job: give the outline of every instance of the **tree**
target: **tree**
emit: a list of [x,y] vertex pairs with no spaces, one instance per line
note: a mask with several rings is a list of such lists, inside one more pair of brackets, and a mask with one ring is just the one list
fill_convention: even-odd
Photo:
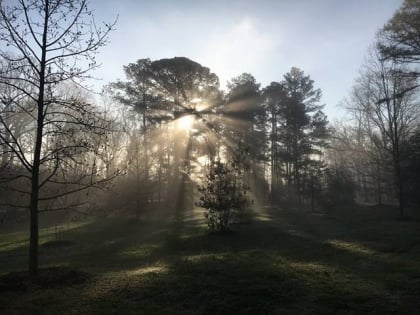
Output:
[[293,67],[290,72],[284,75],[284,79],[281,84],[283,90],[282,95],[283,99],[280,104],[277,123],[280,125],[277,127],[278,157],[284,162],[284,171],[289,193],[289,198],[292,197],[293,186],[294,186],[295,196],[302,200],[304,188],[306,181],[306,167],[315,154],[320,155],[325,144],[325,139],[329,136],[326,127],[328,122],[326,116],[322,111],[323,105],[319,104],[321,97],[321,89],[314,89],[314,81],[301,70]]
[[420,205],[420,196],[418,192],[420,191],[420,178],[418,175],[420,172],[420,123],[416,130],[410,138],[406,144],[407,146],[407,153],[406,162],[402,168],[403,177],[406,178],[407,182],[406,189],[407,203],[411,203],[416,205]]
[[[134,154],[137,192],[136,201],[136,205],[137,219],[139,219],[141,207],[140,188],[141,176],[145,185],[142,187],[144,191],[144,198],[147,202],[149,198],[149,171],[150,167],[149,158],[149,139],[150,129],[162,120],[168,119],[165,105],[156,103],[159,97],[153,93],[153,86],[150,59],[140,59],[135,63],[131,63],[124,67],[124,72],[128,81],[118,81],[109,85],[113,98],[123,105],[131,107],[138,116],[133,122],[136,127],[132,138],[135,143],[135,147]],[[142,137],[141,150],[138,138]],[[143,152],[143,164],[139,161]]]
[[271,200],[274,201],[278,197],[278,193],[281,182],[280,176],[282,175],[281,161],[279,159],[279,151],[278,144],[279,138],[280,118],[281,108],[287,98],[286,92],[281,84],[277,82],[273,82],[263,90],[263,105],[265,109],[268,120],[268,124],[267,128],[269,133],[270,149],[270,184]]
[[[413,87],[415,84],[415,78],[406,76],[406,68],[391,60],[383,60],[377,51],[373,51],[370,57],[364,67],[360,77],[352,92],[353,104],[352,112],[358,116],[358,120],[364,130],[368,130],[375,145],[386,151],[391,157],[394,179],[399,205],[400,216],[404,217],[405,202],[404,195],[405,178],[403,178],[402,169],[402,165],[406,148],[405,144],[408,140],[413,132],[419,117],[419,108],[415,101],[415,95]],[[379,136],[372,137],[376,132]]]
[[233,153],[237,144],[246,144],[249,148],[250,169],[247,175],[249,183],[252,186],[255,193],[260,193],[262,197],[265,193],[264,185],[260,185],[265,179],[265,173],[264,168],[266,161],[267,150],[266,131],[266,113],[262,103],[260,85],[252,75],[248,73],[244,73],[231,79],[227,85],[228,91],[225,97],[225,104],[221,109],[221,121],[224,122],[223,130],[223,134],[227,142],[236,145],[227,145],[227,154]]
[[[38,274],[38,217],[39,203],[42,198],[56,198],[52,196],[41,196],[40,192],[45,183],[55,175],[61,166],[58,156],[70,153],[68,146],[65,152],[60,151],[60,142],[56,142],[56,149],[44,150],[44,143],[50,136],[54,138],[65,129],[69,135],[81,124],[88,129],[103,129],[104,126],[97,126],[98,121],[91,112],[87,103],[73,97],[67,98],[56,89],[67,82],[77,82],[88,77],[88,72],[96,67],[95,54],[99,48],[105,44],[113,24],[104,24],[103,28],[97,27],[85,0],[66,0],[62,1],[52,0],[19,0],[9,5],[1,1],[0,18],[0,40],[6,48],[0,51],[0,56],[3,66],[0,72],[0,82],[2,86],[12,87],[21,98],[12,100],[20,109],[32,117],[35,134],[32,147],[28,153],[14,147],[15,139],[10,142],[3,139],[29,173],[30,187],[30,231],[29,270],[32,275]],[[87,144],[79,137],[80,143],[74,143],[73,149],[76,151]],[[29,104],[30,110],[25,109],[25,104]],[[50,135],[49,127],[55,129]],[[50,174],[43,174],[49,170]],[[32,158],[27,157],[31,154]]]
[[[158,153],[159,167],[158,165],[159,191],[162,180],[161,175],[162,166],[167,167],[167,179],[171,188],[170,192],[176,200],[172,202],[168,197],[168,205],[176,205],[177,210],[183,207],[185,191],[189,175],[193,133],[189,130],[180,130],[170,133],[171,121],[176,123],[182,118],[187,116],[195,122],[199,120],[209,129],[209,120],[204,117],[209,111],[204,108],[211,108],[221,103],[221,94],[219,90],[219,78],[207,68],[185,57],[170,58],[151,61],[147,59],[141,59],[124,67],[127,80],[114,83],[110,85],[114,98],[122,103],[131,107],[136,112],[140,114],[140,123],[141,129],[140,134],[143,138],[142,149],[145,153],[145,158],[147,162],[149,149],[148,142],[153,130],[157,130],[161,133],[165,133],[167,138],[158,143],[167,147]],[[145,169],[150,168],[149,162],[144,164]],[[173,187],[179,187],[180,191],[174,191]]]
[[213,161],[209,166],[209,170],[203,179],[202,185],[197,188],[201,194],[200,201],[196,204],[208,211],[204,214],[207,218],[209,229],[219,231],[224,231],[228,229],[235,216],[242,212],[248,203],[247,192],[249,188],[244,174],[249,166],[247,163],[247,152],[240,147],[235,150],[234,158],[225,163],[220,160]]
[[228,82],[227,87],[228,91],[225,97],[225,104],[222,109],[223,115],[228,122],[225,127],[225,135],[233,142],[243,141],[255,144],[255,151],[252,155],[256,157],[261,151],[259,146],[264,144],[264,141],[257,141],[258,137],[258,133],[256,127],[259,116],[263,112],[260,103],[260,86],[252,75],[248,73],[244,73],[239,76],[233,78]]
[[[383,28],[379,34],[379,38],[378,47],[381,55],[387,59],[391,59],[400,63],[419,64],[420,62],[420,8],[420,0],[405,0],[401,8],[396,12],[392,18]],[[419,69],[410,69],[407,73],[414,76],[419,76],[420,74]]]

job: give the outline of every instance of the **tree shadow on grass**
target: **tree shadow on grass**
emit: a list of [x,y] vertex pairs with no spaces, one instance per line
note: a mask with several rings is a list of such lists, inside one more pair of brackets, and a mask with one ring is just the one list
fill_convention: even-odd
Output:
[[[90,223],[61,233],[59,242],[69,244],[69,246],[47,246],[54,242],[49,235],[40,238],[39,257],[40,267],[61,266],[69,266],[95,272],[109,271],[111,269],[124,269],[125,265],[120,263],[126,261],[128,267],[137,265],[140,258],[148,256],[151,250],[162,242],[170,228],[167,222],[156,222],[152,221],[136,222],[123,219],[109,219]],[[26,240],[19,240],[18,246],[3,249],[0,253],[0,272],[5,273],[12,271],[26,270],[27,266],[28,245]]]
[[[16,297],[16,301],[24,305],[30,298],[29,308],[47,298],[61,304],[60,310],[70,307],[73,311],[86,314],[145,313],[192,313],[197,314],[230,313],[279,313],[300,314],[373,313],[384,314],[395,313],[408,314],[417,312],[419,305],[418,297],[420,293],[419,268],[411,256],[389,255],[361,243],[364,236],[352,230],[352,225],[322,217],[301,216],[295,213],[274,214],[272,220],[256,221],[246,226],[237,233],[221,235],[210,234],[203,226],[193,220],[186,222],[179,221],[172,224],[146,224],[142,225],[120,222],[78,230],[72,241],[83,240],[87,243],[83,251],[62,257],[62,262],[94,271],[97,275],[90,283],[77,287],[73,286],[55,291],[49,290]],[[69,297],[66,301],[61,295],[65,292]]]
[[[363,312],[368,310],[375,312],[381,310],[387,313],[396,311],[410,313],[415,312],[420,305],[417,297],[420,296],[420,270],[415,257],[385,253],[377,250],[373,241],[367,244],[373,244],[372,248],[362,243],[365,232],[352,232],[352,226],[340,227],[340,222],[331,222],[324,218],[328,222],[299,222],[302,218],[297,218],[296,222],[284,222],[283,226],[271,221],[256,222],[238,233],[230,235],[212,235],[191,227],[180,233],[177,238],[172,238],[159,250],[181,257],[186,261],[198,259],[200,265],[206,265],[199,257],[237,257],[233,270],[241,270],[240,274],[252,282],[256,281],[261,270],[272,270],[272,263],[279,259],[288,268],[282,269],[285,275],[293,274],[292,269],[303,277],[299,283],[305,288],[316,288],[321,294],[309,293],[331,303],[350,305],[350,310],[354,311],[364,307]],[[261,269],[255,267],[255,273],[241,267],[245,261],[253,261],[252,265],[259,265]],[[319,224],[317,229],[309,224]]]
[[[348,248],[340,243],[328,243],[324,238],[305,231],[283,229],[272,222],[256,222],[237,233],[220,235],[210,234],[201,227],[192,225],[176,226],[177,233],[169,232],[161,245],[153,248],[145,260],[137,260],[135,268],[126,270],[126,276],[100,279],[91,288],[103,288],[90,293],[90,311],[108,312],[110,305],[123,304],[128,313],[133,307],[141,312],[210,314],[217,313],[303,313],[332,314],[341,313],[415,313],[419,304],[417,298],[420,286],[415,280],[420,271],[412,266],[410,261],[399,257],[392,259],[358,248]],[[128,266],[127,261],[121,261],[121,265]]]
[[[108,286],[108,290],[91,295],[90,311],[94,312],[103,311],[108,312],[103,307],[108,300],[125,301],[128,312],[134,304],[139,313],[146,313],[150,312],[174,314],[190,313],[199,314],[232,314],[237,313],[258,314],[277,313],[300,314],[336,314],[342,312],[365,313],[373,311],[382,314],[395,311],[395,304],[382,298],[384,292],[364,284],[362,279],[357,279],[345,273],[331,271],[330,267],[319,264],[308,264],[272,253],[267,254],[263,251],[245,251],[236,253],[202,254],[177,257],[167,262],[164,269],[122,279],[113,286]],[[96,287],[103,285],[99,282]],[[352,282],[350,287],[348,281]]]

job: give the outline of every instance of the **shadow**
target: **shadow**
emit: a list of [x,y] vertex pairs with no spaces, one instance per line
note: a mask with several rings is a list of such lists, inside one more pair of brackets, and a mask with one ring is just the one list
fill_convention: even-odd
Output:
[[[152,247],[158,246],[164,240],[171,229],[169,220],[145,220],[141,222],[125,219],[113,218],[111,219],[103,219],[66,230],[61,232],[58,242],[71,244],[71,246],[48,246],[52,242],[56,242],[53,234],[49,233],[41,235],[39,247],[39,267],[62,266],[70,266],[90,271],[99,272],[124,269],[124,268],[138,265]],[[27,270],[28,240],[24,239],[17,242],[18,246],[0,248],[0,273],[6,273],[10,271]],[[143,252],[142,258],[138,253],[130,255],[125,253],[135,252],[132,248],[136,248],[140,245]]]
[[[411,222],[395,227],[396,222],[387,220],[377,220],[377,227],[372,221],[354,218],[350,220],[326,214],[274,209],[267,209],[261,221],[257,216],[248,224],[235,233],[225,234],[210,234],[200,214],[189,211],[175,220],[135,223],[124,220],[113,220],[82,227],[69,233],[66,238],[77,244],[49,261],[93,272],[97,275],[90,283],[63,289],[72,297],[68,301],[59,296],[60,292],[38,292],[39,296],[61,303],[61,309],[68,307],[87,314],[140,313],[196,314],[232,313],[345,314],[377,313],[382,314],[415,314],[420,306],[420,271],[416,249],[401,253],[382,249],[384,236],[399,235],[389,248],[405,242],[400,238],[401,229],[405,229],[406,242],[414,242],[419,238],[414,234],[418,229],[418,224]],[[28,294],[11,300],[1,299],[6,308],[28,300]]]

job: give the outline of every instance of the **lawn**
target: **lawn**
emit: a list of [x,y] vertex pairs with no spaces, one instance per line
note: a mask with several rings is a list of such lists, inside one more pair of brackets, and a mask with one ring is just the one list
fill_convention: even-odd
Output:
[[236,227],[235,233],[209,234],[202,218],[202,213],[197,209],[177,221],[152,219],[136,222],[118,218],[92,220],[84,223],[62,225],[57,243],[54,229],[41,230],[40,262],[42,267],[60,266],[82,271],[87,276],[79,281],[36,285],[4,287],[4,275],[10,272],[25,269],[27,257],[27,236],[23,233],[3,233],[0,237],[0,272],[3,276],[3,284],[0,288],[0,313],[11,314],[276,314],[420,314],[420,221],[414,218],[407,220],[396,220],[396,209],[380,207],[357,207],[325,213],[286,209],[260,208],[246,224]]

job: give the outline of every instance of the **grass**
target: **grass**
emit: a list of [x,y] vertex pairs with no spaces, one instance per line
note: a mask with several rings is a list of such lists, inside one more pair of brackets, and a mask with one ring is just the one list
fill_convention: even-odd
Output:
[[[395,209],[362,207],[326,213],[313,213],[295,210],[263,209],[236,232],[221,235],[208,233],[199,213],[191,213],[178,222],[166,220],[147,220],[139,223],[121,219],[104,219],[62,230],[61,237],[65,245],[55,246],[48,228],[42,231],[40,254],[42,267],[61,266],[86,271],[92,275],[85,283],[65,284],[55,287],[34,287],[24,290],[6,290],[0,294],[0,313],[11,314],[268,314],[418,314],[420,306],[420,221],[415,219],[400,221],[394,218]],[[0,274],[26,268],[27,241],[23,233],[7,233],[0,236]]]

